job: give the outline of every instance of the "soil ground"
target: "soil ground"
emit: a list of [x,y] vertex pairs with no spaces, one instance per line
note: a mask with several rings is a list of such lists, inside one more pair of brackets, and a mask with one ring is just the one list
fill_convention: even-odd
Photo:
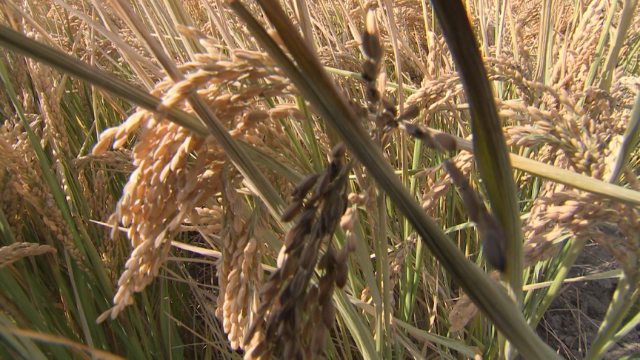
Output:
[[[594,339],[600,324],[606,313],[608,306],[617,284],[618,279],[605,279],[567,284],[560,295],[554,301],[538,326],[537,333],[544,339],[566,359],[582,359]],[[569,278],[615,269],[618,265],[608,251],[594,243],[586,245],[569,274]],[[640,359],[640,332],[637,328],[624,338],[606,355],[605,359],[618,359],[624,356],[635,355]]]

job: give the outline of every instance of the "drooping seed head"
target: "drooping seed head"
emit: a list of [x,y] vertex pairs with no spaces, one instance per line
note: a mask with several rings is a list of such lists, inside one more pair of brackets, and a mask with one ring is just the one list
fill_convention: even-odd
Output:
[[384,96],[381,100],[384,108],[386,112],[390,113],[394,118],[397,116],[397,108],[394,100],[391,98]]
[[[335,283],[337,287],[342,289],[346,285],[348,278],[348,267],[346,262],[342,262],[337,264],[337,270],[335,279]],[[346,247],[345,250],[347,250]]]
[[469,184],[469,181],[465,175],[457,168],[453,162],[446,160],[444,164],[453,182],[459,189],[461,197],[468,215],[471,220],[477,223],[480,219],[481,212],[485,206],[481,203],[476,194]]
[[362,39],[363,44],[362,44],[365,54],[376,62],[380,62],[383,52],[382,47],[380,41],[380,35],[376,20],[375,13],[372,9],[367,12],[365,31],[363,34]]
[[301,199],[294,199],[292,203],[286,208],[281,217],[281,221],[286,222],[288,222],[292,220],[300,211],[303,205],[303,203]]
[[334,306],[332,301],[327,301],[322,307],[322,320],[325,326],[325,327],[329,329],[333,327],[333,323],[335,320],[335,306]]
[[356,235],[352,232],[349,232],[347,235],[347,243],[348,251],[351,252],[355,252],[355,251],[357,247],[357,239]]
[[314,186],[318,179],[319,175],[320,174],[314,173],[306,176],[303,180],[299,182],[295,189],[292,192],[292,197],[297,198],[304,198],[310,189]]
[[335,146],[334,147],[331,152],[331,155],[333,159],[342,159],[342,158],[345,154],[347,149],[346,145],[344,143],[340,142]]
[[483,243],[483,252],[490,265],[501,272],[505,270],[506,262],[504,251],[505,236],[501,226],[492,214],[485,210],[481,211],[480,218],[478,222],[478,227],[481,239]]
[[402,121],[411,120],[415,118],[419,115],[420,111],[419,107],[414,103],[405,108],[404,112],[398,116],[397,121]]
[[442,149],[449,151],[455,151],[457,148],[457,142],[455,138],[455,137],[445,133],[436,133],[434,136],[435,141],[442,147]]
[[373,83],[373,87],[375,88],[375,80],[377,77],[380,70],[379,64],[375,62],[370,59],[368,59],[363,62],[362,69],[362,75],[364,80],[369,83]]

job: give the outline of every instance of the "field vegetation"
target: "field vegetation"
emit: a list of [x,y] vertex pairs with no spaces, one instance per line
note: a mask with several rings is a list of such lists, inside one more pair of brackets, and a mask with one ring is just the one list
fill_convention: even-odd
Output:
[[[0,359],[254,359],[388,359],[603,358],[640,324],[640,181],[640,100],[640,19],[635,0],[490,0],[378,0],[256,0],[0,1],[0,261]],[[541,323],[567,283],[615,280],[614,294],[600,294],[609,304],[604,318],[595,319],[597,331],[574,344],[549,341]],[[616,265],[578,278],[568,276],[584,247],[597,245]]]

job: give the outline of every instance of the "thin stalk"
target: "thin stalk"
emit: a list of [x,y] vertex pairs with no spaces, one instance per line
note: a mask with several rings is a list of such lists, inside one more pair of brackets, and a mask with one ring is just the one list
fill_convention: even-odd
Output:
[[511,1],[505,1],[506,7],[506,14],[509,19],[509,27],[511,35],[512,49],[514,60],[517,63],[521,61],[520,54],[518,50],[517,37],[516,21],[514,18],[512,11]]
[[585,357],[584,360],[599,360],[604,357],[607,346],[615,335],[627,314],[629,309],[633,306],[634,302],[632,300],[637,290],[638,278],[638,274],[629,275],[624,272],[619,281],[606,314],[601,324],[595,339]]
[[629,162],[632,153],[637,147],[640,140],[640,91],[636,96],[634,104],[627,128],[623,137],[623,142],[617,155],[615,167],[609,179],[609,182],[614,184],[618,182],[621,173]]
[[541,23],[538,40],[538,51],[537,66],[535,78],[538,82],[545,83],[547,68],[547,57],[553,31],[551,31],[551,16],[553,0],[544,0],[541,7],[540,22]]
[[46,360],[47,358],[31,339],[27,338],[23,338],[17,335],[15,335],[9,330],[16,328],[12,320],[0,312],[0,336],[5,344],[3,348],[7,347],[14,351],[13,356],[6,357],[7,359],[16,357],[14,355],[20,355],[23,359]]
[[380,359],[376,352],[372,337],[369,335],[369,331],[359,319],[359,315],[350,303],[348,298],[343,290],[336,290],[334,294],[333,298],[336,303],[336,307],[342,316],[344,321],[349,329],[358,347],[362,352],[366,359],[376,360]]
[[[367,247],[360,243],[356,248],[355,256],[363,274],[365,283],[369,286],[369,293],[376,308],[381,308],[382,302],[379,285],[374,274],[374,270]],[[362,222],[358,221],[354,227],[355,233],[358,239],[365,239],[366,237],[364,233]]]
[[600,83],[599,85],[600,89],[609,91],[618,60],[619,53],[625,41],[627,32],[632,24],[634,10],[636,9],[637,0],[625,0],[622,11],[622,15],[614,38],[609,50],[609,52]]
[[304,101],[300,96],[296,96],[296,102],[297,108],[311,121],[303,121],[302,124],[305,141],[310,153],[311,157],[313,161],[313,165],[316,172],[320,172],[325,168],[324,163],[312,122],[313,118],[311,113],[306,105]]
[[[640,322],[640,312],[639,312],[632,318],[616,333],[614,337],[610,339],[603,349],[606,351],[616,344],[624,337],[632,331],[636,329],[636,327]],[[631,302],[634,303],[636,302],[640,294],[640,291],[636,290],[636,291]]]
[[385,326],[383,332],[378,333],[377,339],[381,340],[383,350],[380,354],[383,359],[391,359],[391,344],[390,340],[391,336],[391,296],[389,265],[388,250],[389,248],[387,230],[387,213],[384,206],[386,199],[384,192],[380,190],[378,193],[378,219],[379,233],[377,241],[380,245],[378,248],[379,252],[376,259],[378,266],[378,270],[380,274],[382,287],[383,312],[382,323]]
[[[505,0],[495,0],[494,8],[496,9],[496,17],[497,31],[495,31],[495,38],[496,53],[495,55],[498,59],[502,53],[502,42],[504,34],[504,30],[506,17],[507,6],[509,1]],[[502,81],[497,81],[493,84],[495,84],[496,93],[496,97],[503,100],[504,90]]]
[[[50,328],[43,317],[38,308],[36,308],[30,299],[29,295],[24,291],[14,276],[10,272],[6,267],[5,269],[0,269],[0,287],[5,295],[18,307],[21,312],[31,323],[33,329],[43,332],[55,332],[55,329]],[[69,358],[70,354],[68,350],[60,347],[46,345],[42,347],[46,352],[50,352],[54,358]]]
[[[393,321],[394,325],[401,329],[405,330],[414,337],[419,340],[436,344],[440,346],[446,347],[456,351],[465,356],[472,358],[476,355],[474,348],[466,345],[459,341],[435,334],[434,333],[417,328],[408,323],[401,320],[396,317],[393,317]],[[363,302],[355,297],[349,296],[350,302],[369,314],[373,315],[375,313],[375,309],[370,305]]]
[[75,304],[77,307],[77,311],[79,315],[79,321],[83,331],[84,339],[89,347],[95,348],[89,324],[87,320],[85,311],[83,308],[83,300],[80,296],[74,273],[77,268],[76,266],[73,266],[72,261],[67,251],[64,252],[65,261],[69,270],[69,274],[70,278],[75,299]]
[[315,171],[312,165],[299,142],[291,128],[291,127],[284,119],[280,119],[279,122],[293,147],[302,163],[309,172]]
[[[164,4],[171,19],[171,23],[174,28],[176,25],[193,26],[193,24],[183,5],[183,1],[168,0],[164,0]],[[179,36],[190,58],[193,59],[195,53],[205,53],[206,51],[204,47],[197,40],[189,38],[184,35],[179,33]],[[135,26],[131,26],[132,29],[139,31],[145,29]],[[125,18],[129,17],[130,21],[133,19],[128,14]],[[156,51],[153,49],[152,53]]]
[[[596,76],[597,70],[599,68],[602,55],[604,47],[609,39],[610,28],[614,17],[619,0],[614,0],[609,10],[609,13],[601,31],[599,39],[593,58],[591,62],[592,63],[584,85],[584,91],[591,86]],[[583,96],[578,103],[581,107],[584,102],[585,98]]]
[[[375,319],[375,334],[384,334],[383,304],[381,300],[380,304],[376,304],[374,319]],[[380,358],[383,358],[384,350],[384,336],[376,336],[375,344],[377,353]],[[376,261],[377,268],[375,282],[383,293],[385,290],[382,284],[382,273],[380,269],[380,260]],[[381,252],[380,246],[380,242],[377,235],[373,238],[374,242],[374,252],[376,255],[376,259],[378,259]]]
[[[415,261],[412,266],[406,266],[405,277],[406,290],[404,293],[404,299],[400,305],[402,316],[404,321],[409,321],[413,310],[422,267],[423,249],[422,239],[417,239],[417,246],[415,250]],[[424,144],[423,140],[417,139],[414,145],[413,160],[411,170],[415,170],[419,168],[422,161],[423,148]],[[410,194],[415,198],[416,186],[418,180],[415,175],[411,177],[409,189]],[[412,228],[408,221],[405,218],[404,236],[403,240],[408,239]],[[406,255],[405,264],[411,264],[414,256],[412,250]]]
[[554,278],[552,284],[547,291],[541,303],[537,307],[536,312],[533,317],[529,319],[529,323],[532,328],[536,327],[538,323],[542,318],[544,314],[555,298],[560,292],[563,286],[565,280],[570,270],[573,266],[578,256],[584,247],[587,241],[580,239],[574,239],[560,266],[560,268]]
[[[350,78],[356,80],[363,81],[363,78],[361,74],[356,72],[330,67],[325,65],[324,68],[327,72],[341,76]],[[403,84],[402,85],[402,90],[411,93],[416,93],[419,89]],[[390,81],[385,82],[385,86],[394,89],[398,89],[401,87],[398,83]],[[449,109],[445,105],[443,105],[439,108],[443,110]],[[459,106],[457,103],[454,107]]]
[[15,243],[15,239],[5,215],[3,210],[4,209],[0,208],[0,236],[2,239],[2,244],[3,246],[7,246],[12,244]]

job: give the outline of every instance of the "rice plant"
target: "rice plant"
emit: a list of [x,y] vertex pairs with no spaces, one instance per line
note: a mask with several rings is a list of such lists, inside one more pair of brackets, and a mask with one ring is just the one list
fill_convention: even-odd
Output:
[[[0,11],[1,80],[0,185],[0,358],[262,358],[398,359],[409,358],[602,358],[638,325],[639,242],[638,139],[640,132],[638,65],[639,31],[635,1],[377,1],[161,1],[152,0],[93,2],[57,0],[18,2],[7,0]],[[617,286],[596,334],[575,351],[547,343],[535,330],[567,282],[616,277]],[[568,274],[585,245],[596,244],[615,258],[617,270],[573,279]]]

